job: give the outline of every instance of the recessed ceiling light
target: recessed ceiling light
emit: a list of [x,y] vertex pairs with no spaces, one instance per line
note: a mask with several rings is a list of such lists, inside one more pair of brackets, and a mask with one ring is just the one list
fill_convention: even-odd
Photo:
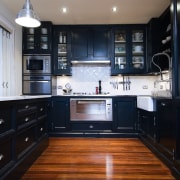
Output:
[[63,7],[62,10],[63,13],[67,13],[67,8],[65,7]]
[[117,7],[115,6],[113,7],[112,8],[112,12],[117,12]]

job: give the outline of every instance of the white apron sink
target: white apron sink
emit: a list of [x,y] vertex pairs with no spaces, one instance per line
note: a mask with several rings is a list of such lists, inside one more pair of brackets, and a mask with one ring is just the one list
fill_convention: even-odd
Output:
[[151,96],[137,96],[137,108],[142,109],[148,111],[152,111],[150,112],[156,111],[156,100]]

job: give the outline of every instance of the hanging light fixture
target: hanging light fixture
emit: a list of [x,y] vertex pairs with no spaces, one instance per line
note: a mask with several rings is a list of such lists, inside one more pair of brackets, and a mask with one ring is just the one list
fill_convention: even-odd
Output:
[[34,11],[31,3],[30,0],[26,0],[26,1],[23,7],[19,12],[17,15],[16,19],[15,20],[16,23],[22,26],[27,27],[37,27],[41,25],[41,23],[38,17]]

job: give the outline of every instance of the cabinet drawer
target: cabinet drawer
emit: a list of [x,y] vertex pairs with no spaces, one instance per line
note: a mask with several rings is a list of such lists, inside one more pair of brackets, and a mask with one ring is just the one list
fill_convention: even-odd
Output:
[[37,105],[33,103],[22,103],[24,104],[17,105],[17,116],[20,116],[27,113],[32,112],[36,112],[37,110]]
[[3,133],[11,129],[12,125],[11,120],[11,112],[10,111],[5,109],[1,109],[0,112],[0,133]]
[[12,138],[6,138],[6,140],[0,140],[0,170],[6,165],[12,161],[12,152],[11,154],[12,148]]
[[19,133],[16,140],[16,154],[18,157],[27,149],[35,142],[35,129],[36,128],[32,127],[28,129],[27,129],[22,132]]
[[46,130],[47,132],[46,127],[46,123],[47,122],[43,121],[42,122],[38,124],[37,129],[37,137],[38,139],[41,138],[45,133],[46,135]]
[[36,120],[36,113],[32,112],[34,113],[31,113],[27,114],[29,113],[22,115],[24,116],[18,117],[17,122],[17,126],[21,126],[27,124],[28,124]]
[[90,122],[84,123],[78,122],[80,123],[74,123],[70,124],[72,125],[72,130],[81,130],[79,131],[83,130],[81,131],[86,130],[92,131],[96,131],[100,130],[98,131],[105,130],[111,130],[112,128],[112,123],[110,122],[104,122],[100,123]]

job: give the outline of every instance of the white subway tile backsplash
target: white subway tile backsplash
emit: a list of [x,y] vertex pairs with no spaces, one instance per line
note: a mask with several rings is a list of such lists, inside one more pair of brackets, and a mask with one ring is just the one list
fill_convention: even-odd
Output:
[[[100,80],[102,81],[101,86],[102,84],[102,92],[109,92],[113,95],[151,95],[153,90],[154,90],[154,82],[157,78],[157,76],[129,76],[131,84],[130,85],[130,90],[129,90],[127,85],[127,91],[126,89],[126,85],[125,85],[123,90],[122,80],[123,82],[123,76],[111,76],[110,73],[111,69],[110,66],[101,64],[97,65],[87,64],[83,65],[77,64],[79,65],[73,65],[72,70],[72,76],[57,76],[57,86],[62,86],[64,89],[66,83],[70,83],[72,88],[72,92],[80,92],[95,93],[95,89],[99,85],[98,81]],[[57,93],[58,95],[62,95],[63,93],[62,89],[57,89]],[[115,86],[112,85],[115,84]],[[148,87],[146,88],[143,87]]]

